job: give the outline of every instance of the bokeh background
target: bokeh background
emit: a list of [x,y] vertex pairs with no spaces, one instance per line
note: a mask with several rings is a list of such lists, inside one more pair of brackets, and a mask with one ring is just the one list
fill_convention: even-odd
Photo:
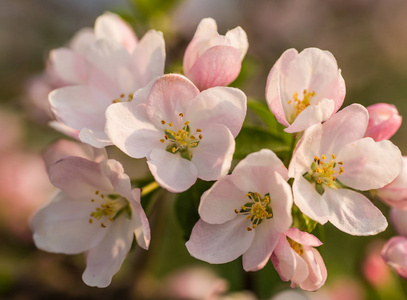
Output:
[[[261,299],[269,299],[278,292],[288,288],[290,284],[282,282],[270,264],[257,273],[244,273],[239,260],[221,266],[211,266],[190,257],[184,246],[184,233],[177,219],[173,195],[163,191],[155,194],[159,203],[149,212],[153,238],[150,251],[146,252],[135,246],[108,289],[88,288],[81,280],[84,263],[83,255],[69,256],[46,253],[36,249],[32,242],[28,221],[32,212],[49,199],[54,191],[48,180],[41,159],[41,154],[48,144],[63,136],[47,126],[49,118],[46,95],[48,87],[40,84],[49,51],[66,44],[76,31],[83,27],[92,27],[97,16],[108,10],[118,13],[130,23],[140,38],[150,28],[162,31],[166,42],[167,59],[166,72],[181,72],[184,50],[191,39],[200,20],[205,17],[212,17],[217,21],[220,33],[224,34],[229,29],[240,26],[247,32],[250,45],[241,74],[234,84],[243,90],[249,97],[264,101],[264,91],[268,72],[283,51],[291,47],[301,50],[307,47],[316,47],[331,51],[337,59],[347,86],[346,105],[356,102],[366,106],[379,102],[394,103],[403,117],[407,114],[407,2],[403,0],[138,0],[0,0],[0,286],[0,299],[176,299],[200,299],[205,292],[216,290],[231,297],[240,290],[252,290],[247,294],[240,295],[244,300],[254,296]],[[329,272],[326,286],[317,293],[305,293],[311,299],[407,299],[407,282],[400,279],[382,263],[378,253],[384,241],[394,234],[392,227],[375,237],[355,237],[349,236],[328,225],[320,236],[324,243],[320,250]],[[403,152],[407,154],[407,126],[403,124],[392,140]],[[130,159],[125,166],[131,174],[145,173],[145,164]],[[182,290],[202,291],[198,296],[178,294],[180,285]],[[112,149],[111,154],[119,159],[126,159]],[[387,214],[388,209],[380,203],[375,203]]]

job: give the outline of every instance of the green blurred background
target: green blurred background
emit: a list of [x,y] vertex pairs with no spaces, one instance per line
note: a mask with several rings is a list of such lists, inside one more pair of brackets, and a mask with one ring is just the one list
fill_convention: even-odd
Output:
[[[66,256],[47,253],[37,250],[33,245],[27,225],[27,217],[33,209],[46,199],[52,190],[48,183],[37,184],[33,178],[41,172],[23,169],[50,143],[63,136],[46,126],[46,119],[30,101],[29,87],[34,77],[43,72],[48,53],[52,49],[65,45],[77,30],[85,26],[92,27],[96,17],[107,10],[118,13],[134,27],[139,38],[150,28],[162,31],[166,42],[167,59],[166,72],[181,72],[183,54],[200,20],[209,16],[216,19],[221,34],[239,25],[247,32],[250,46],[243,64],[242,73],[233,85],[242,89],[249,97],[264,101],[264,91],[268,72],[283,51],[293,47],[300,51],[307,47],[316,47],[331,51],[337,59],[347,86],[346,105],[356,102],[366,106],[379,102],[394,103],[403,117],[407,112],[407,2],[403,0],[149,0],[94,0],[90,1],[72,0],[0,0],[0,140],[17,127],[17,137],[1,150],[0,181],[4,182],[0,187],[0,299],[171,299],[167,282],[172,273],[189,266],[201,266],[211,270],[228,282],[230,291],[250,289],[261,299],[268,299],[277,292],[290,286],[282,282],[270,263],[260,272],[245,274],[239,260],[225,265],[211,266],[190,257],[184,246],[184,233],[176,218],[175,196],[163,191],[154,194],[158,203],[149,213],[152,226],[152,248],[147,252],[138,248],[131,252],[109,288],[103,289],[90,288],[81,282],[81,274],[84,268],[84,256]],[[396,233],[391,228],[376,237],[354,237],[347,235],[328,225],[320,236],[324,243],[320,250],[329,271],[325,294],[312,293],[313,299],[343,299],[328,293],[338,285],[345,290],[353,283],[360,299],[407,299],[403,294],[407,283],[391,273],[384,285],[371,284],[363,274],[363,263],[371,249],[380,250],[380,244]],[[392,140],[403,152],[407,153],[406,135],[407,127],[403,124]],[[20,183],[20,167],[31,185]],[[375,202],[386,215],[389,208]],[[20,197],[25,197],[25,202],[20,202]]]

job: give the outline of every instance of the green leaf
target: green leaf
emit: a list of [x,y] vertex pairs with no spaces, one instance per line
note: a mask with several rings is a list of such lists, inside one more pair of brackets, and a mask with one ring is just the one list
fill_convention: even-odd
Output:
[[298,208],[296,205],[293,205],[292,211],[293,219],[293,227],[295,227],[301,230],[301,231],[305,231],[309,233],[311,233],[315,228],[318,223],[302,213]]
[[239,134],[236,138],[236,147],[234,155],[234,159],[242,159],[252,152],[256,152],[262,149],[270,149],[278,155],[284,156],[289,150],[289,143],[286,142],[285,139],[259,126],[245,125],[242,129]]
[[198,179],[196,183],[188,190],[178,195],[175,201],[175,213],[179,223],[184,233],[184,239],[187,240],[189,239],[192,229],[196,223],[199,219],[198,209],[200,201],[201,195],[212,186],[213,182],[209,182],[203,181]]

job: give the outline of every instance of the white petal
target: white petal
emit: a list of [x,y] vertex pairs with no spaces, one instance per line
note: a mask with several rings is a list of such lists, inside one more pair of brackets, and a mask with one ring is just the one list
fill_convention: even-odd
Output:
[[327,199],[331,214],[329,221],[340,230],[351,235],[374,235],[383,231],[387,228],[387,222],[381,211],[374,206],[366,197],[359,193],[345,189],[336,190],[327,188],[324,193],[324,198]]
[[133,189],[132,194],[133,192],[133,197],[134,201],[130,201],[132,208],[132,220],[134,223],[133,227],[135,236],[136,236],[136,240],[139,246],[146,250],[148,249],[150,244],[151,238],[150,228],[148,220],[144,211],[140,203],[140,189]]
[[190,239],[186,244],[187,249],[192,256],[198,259],[211,263],[216,264],[229,262],[237,258],[245,252],[250,246],[254,237],[254,231],[247,231],[248,220],[243,217],[240,217],[228,222],[218,225],[209,224],[199,220],[193,228]]
[[[301,174],[297,174],[295,178],[293,185],[294,202],[303,213],[312,219],[320,223],[321,224],[325,224],[328,220],[330,213],[328,205],[325,198],[325,193],[322,197],[315,189],[315,184],[308,182]],[[327,187],[326,190],[330,190]]]
[[92,129],[84,128],[79,132],[78,136],[81,141],[90,145],[96,148],[103,148],[107,146],[112,145],[112,143],[107,135],[104,131],[93,131]]
[[229,129],[223,125],[216,125],[206,127],[202,133],[203,139],[199,141],[199,145],[194,149],[193,156],[191,160],[198,170],[198,177],[204,180],[216,180],[227,174],[230,168],[235,148],[235,141]]
[[109,228],[109,231],[101,242],[95,247],[89,250],[87,257],[87,266],[82,277],[84,282],[89,286],[106,287],[109,285],[114,274],[118,272],[131,246],[134,237],[132,223],[130,220],[124,217],[120,217],[113,221],[113,222]]
[[343,161],[344,172],[338,178],[342,183],[350,187],[360,190],[367,190],[380,188],[391,182],[397,177],[401,170],[402,162],[402,158],[399,148],[387,140],[376,142],[370,138],[364,138],[357,141],[349,143],[343,147],[337,155],[338,159]]
[[147,162],[150,170],[155,179],[159,184],[162,187],[173,193],[182,192],[190,188],[195,182],[198,175],[198,171],[194,164],[190,161],[181,157],[178,153],[174,154],[164,150],[158,149],[154,149],[149,156]]
[[89,217],[90,213],[95,210],[95,204],[90,201],[74,201],[61,192],[47,205],[38,211],[33,217],[30,225],[34,233],[33,238],[37,247],[41,249],[49,252],[71,254],[77,254],[90,249],[97,245],[106,235],[106,231],[97,224],[89,224]]
[[61,48],[50,51],[50,62],[54,72],[66,83],[72,85],[78,84],[82,84],[86,83],[87,77],[87,65],[85,60],[82,56],[75,52],[67,48]]

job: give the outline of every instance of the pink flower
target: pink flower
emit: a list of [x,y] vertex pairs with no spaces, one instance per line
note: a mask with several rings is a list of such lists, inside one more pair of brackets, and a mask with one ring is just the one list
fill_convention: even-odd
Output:
[[51,53],[54,68],[64,74],[64,78],[73,85],[60,88],[50,93],[49,98],[52,113],[58,121],[79,132],[79,139],[95,147],[101,148],[112,144],[105,132],[105,112],[108,106],[116,102],[131,101],[135,91],[147,85],[150,81],[163,74],[165,56],[164,41],[161,33],[151,30],[137,43],[129,26],[112,14],[102,15],[96,22],[94,35],[90,34],[76,42],[78,50],[58,49]]
[[346,92],[345,87],[345,83],[338,68],[336,60],[330,52],[321,50],[317,48],[307,48],[298,54],[297,50],[293,49],[286,50],[272,68],[267,78],[266,95],[267,102],[270,109],[281,124],[287,127],[285,131],[291,133],[303,131],[310,126],[326,120],[340,108],[343,102]]
[[381,250],[384,244],[382,241],[374,240],[369,246],[363,262],[362,268],[363,274],[365,278],[370,284],[376,288],[380,288],[388,285],[391,279],[389,269],[383,260],[381,254]]
[[401,236],[397,236],[390,239],[385,245],[382,250],[382,256],[384,261],[398,273],[398,275],[406,279],[407,279],[407,237]]
[[363,138],[368,122],[368,112],[364,107],[358,104],[353,104],[340,111],[323,124],[314,125],[305,131],[294,152],[289,168],[289,175],[294,178],[293,189],[294,201],[301,211],[312,219],[322,224],[328,221],[341,230],[352,235],[372,235],[382,231],[387,227],[387,221],[380,211],[363,195],[346,187],[363,191],[382,187],[396,178],[400,171],[402,162],[400,150],[388,140],[375,142],[370,138]]
[[185,74],[201,91],[216,86],[225,86],[234,81],[240,72],[242,61],[248,49],[248,42],[246,33],[241,27],[237,27],[227,32],[225,36],[218,35],[216,21],[211,18],[205,18],[200,23],[192,40],[186,50],[183,61],[183,65]]
[[390,211],[390,219],[392,223],[398,234],[407,237],[407,210],[398,209],[393,207]]
[[294,288],[298,286],[304,290],[310,291],[314,291],[320,288],[325,283],[327,276],[327,271],[323,259],[317,250],[313,248],[322,245],[318,238],[306,232],[302,232],[296,228],[292,227],[282,234],[281,235],[275,248],[271,256],[271,260],[283,281],[291,280],[291,287]]
[[118,271],[130,248],[135,234],[137,242],[143,249],[148,249],[150,241],[150,231],[147,219],[140,203],[140,189],[131,190],[130,179],[124,172],[122,165],[114,160],[104,160],[100,164],[80,157],[68,157],[58,161],[49,168],[49,176],[53,185],[62,190],[52,200],[51,202],[37,212],[31,220],[31,227],[34,233],[34,240],[37,247],[48,252],[71,254],[86,252],[87,266],[83,276],[84,283],[91,286],[104,287],[109,285],[114,274]]
[[383,187],[377,190],[377,195],[386,203],[392,207],[403,209],[407,209],[407,157],[403,155],[402,160],[402,168],[400,173],[395,180]]
[[378,103],[367,107],[369,114],[369,121],[365,136],[373,138],[376,141],[386,140],[391,138],[397,131],[400,127],[402,122],[402,118],[399,114],[397,109],[394,105],[385,103]]
[[281,234],[289,228],[292,222],[291,212],[292,196],[290,187],[286,180],[288,179],[287,170],[279,159],[271,150],[264,149],[258,152],[249,155],[237,165],[232,174],[219,179],[211,188],[202,195],[199,209],[200,219],[193,228],[190,240],[185,244],[189,252],[195,258],[216,264],[229,262],[243,255],[243,268],[247,271],[255,271],[264,267],[274,249]]
[[224,87],[216,87],[201,92],[186,78],[180,75],[170,74],[162,77],[153,84],[135,93],[133,102],[116,104],[109,107],[106,113],[107,121],[106,130],[113,143],[124,152],[130,156],[136,158],[146,157],[151,172],[157,182],[163,187],[172,192],[181,192],[187,190],[199,178],[206,180],[215,180],[222,176],[226,175],[230,167],[235,145],[234,137],[239,133],[246,114],[246,96],[239,89]]

